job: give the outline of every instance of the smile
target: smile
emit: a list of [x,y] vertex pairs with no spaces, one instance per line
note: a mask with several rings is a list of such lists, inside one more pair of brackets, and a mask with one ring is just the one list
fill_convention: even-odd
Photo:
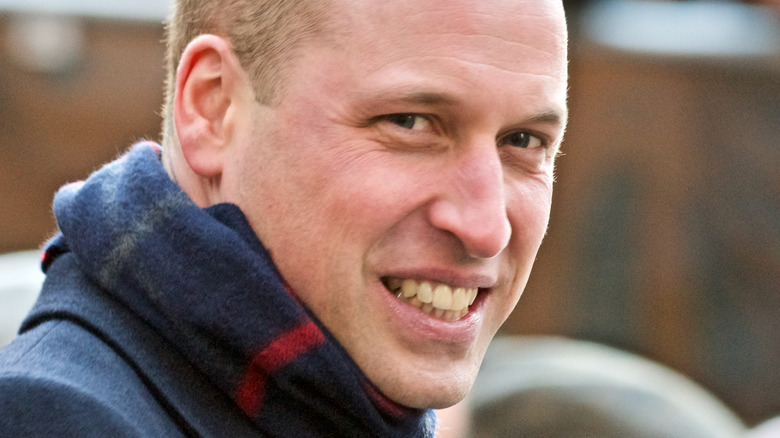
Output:
[[419,309],[424,313],[437,319],[449,322],[457,321],[465,316],[468,312],[469,306],[473,304],[478,294],[478,288],[454,288],[448,285],[432,283],[426,281],[420,282],[410,279],[403,279],[389,278],[384,282],[386,287],[401,301]]

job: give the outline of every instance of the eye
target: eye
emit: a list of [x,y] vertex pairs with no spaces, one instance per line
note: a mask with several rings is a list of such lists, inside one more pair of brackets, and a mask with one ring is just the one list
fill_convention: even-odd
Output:
[[425,117],[417,114],[407,113],[403,113],[399,114],[393,114],[386,116],[386,120],[396,125],[405,129],[419,131],[431,129],[431,122]]
[[537,148],[543,146],[543,141],[537,136],[525,131],[520,131],[507,135],[500,140],[500,144],[505,145],[526,149],[527,148]]

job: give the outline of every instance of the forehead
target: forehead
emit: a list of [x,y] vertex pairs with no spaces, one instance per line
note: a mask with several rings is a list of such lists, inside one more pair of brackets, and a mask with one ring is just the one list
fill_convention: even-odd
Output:
[[354,0],[337,0],[334,38],[327,43],[344,55],[337,61],[339,73],[350,70],[364,77],[377,73],[374,81],[391,82],[402,77],[407,86],[416,82],[423,88],[431,86],[420,82],[439,79],[439,87],[456,89],[489,87],[488,81],[495,81],[497,87],[519,87],[514,90],[532,97],[545,96],[565,100],[567,35],[562,3],[558,0],[388,0],[380,2]]
[[336,0],[338,20],[336,31],[341,37],[337,42],[345,49],[365,50],[369,45],[384,56],[403,55],[412,52],[446,55],[451,52],[463,54],[471,48],[472,62],[505,60],[507,64],[499,67],[510,67],[521,64],[524,58],[530,58],[538,64],[543,60],[545,64],[566,59],[567,33],[562,3],[558,0],[388,0],[380,2],[355,0]]

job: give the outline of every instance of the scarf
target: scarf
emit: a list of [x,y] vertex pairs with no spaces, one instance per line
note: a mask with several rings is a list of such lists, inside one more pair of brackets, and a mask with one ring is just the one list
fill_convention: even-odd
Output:
[[237,205],[219,204],[202,210],[169,177],[160,163],[160,147],[151,143],[139,143],[123,156],[91,175],[85,182],[65,186],[55,195],[54,212],[61,233],[51,241],[44,256],[44,270],[63,251],[75,254],[85,275],[133,312],[176,347],[266,435],[284,437],[332,436],[347,437],[433,437],[436,423],[434,411],[412,409],[393,403],[371,384],[341,346],[287,287],[268,254]]

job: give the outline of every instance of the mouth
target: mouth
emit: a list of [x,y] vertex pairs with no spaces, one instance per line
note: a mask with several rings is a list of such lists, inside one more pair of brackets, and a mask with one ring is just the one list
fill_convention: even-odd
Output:
[[418,309],[422,312],[434,318],[447,322],[452,322],[460,320],[468,314],[469,308],[474,302],[479,292],[479,288],[470,288],[454,287],[444,284],[425,281],[419,282],[413,279],[383,278],[382,281],[386,288],[401,301]]

